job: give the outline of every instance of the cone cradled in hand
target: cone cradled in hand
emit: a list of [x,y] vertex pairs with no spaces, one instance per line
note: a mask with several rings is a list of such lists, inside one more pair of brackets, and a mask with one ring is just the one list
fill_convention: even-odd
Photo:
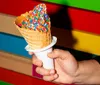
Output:
[[51,33],[50,29],[51,25],[49,16],[47,14],[46,8],[45,4],[40,4],[38,5],[32,10],[23,14],[20,16],[16,18],[15,23],[15,24],[17,28],[20,32],[28,44],[32,50],[40,49],[49,45],[50,44],[52,39],[51,38]]

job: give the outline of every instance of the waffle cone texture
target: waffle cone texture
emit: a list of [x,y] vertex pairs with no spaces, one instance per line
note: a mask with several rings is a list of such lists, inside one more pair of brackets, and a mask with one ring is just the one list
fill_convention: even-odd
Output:
[[19,18],[18,16],[16,20],[15,21],[15,22],[16,27],[24,38],[32,50],[40,49],[47,46],[51,43],[51,34],[50,27],[48,31],[49,32],[41,32],[37,30],[30,29],[26,28],[21,27],[23,28],[21,28],[18,26],[16,24],[20,23],[23,19],[25,17],[21,16]]

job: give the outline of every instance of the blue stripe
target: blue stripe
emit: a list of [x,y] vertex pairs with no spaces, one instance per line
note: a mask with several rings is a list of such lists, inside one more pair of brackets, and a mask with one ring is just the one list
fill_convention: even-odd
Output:
[[22,56],[24,56],[30,58],[31,58],[30,54],[29,56],[28,53],[25,49],[25,47],[27,44],[25,40],[24,39],[24,38],[13,35],[9,34],[3,33],[0,32],[0,50],[1,50],[11,53],[16,54]]
[[[7,52],[15,54],[29,58],[31,58],[31,57],[25,49],[25,47],[27,44],[23,37],[21,37],[9,34],[3,33],[0,32],[0,50],[6,51]],[[72,49],[62,47],[58,46],[54,46],[54,48],[60,48],[58,49],[68,50],[74,55],[77,60],[85,60],[83,59],[87,60],[85,59],[90,59],[94,56],[98,56],[96,55],[95,55],[83,52]]]

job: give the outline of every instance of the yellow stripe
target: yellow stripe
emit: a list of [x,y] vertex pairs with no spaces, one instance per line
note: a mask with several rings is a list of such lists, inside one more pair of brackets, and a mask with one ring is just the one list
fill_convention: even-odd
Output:
[[95,35],[83,32],[76,31],[72,31],[72,33],[74,37],[75,39],[76,37],[76,42],[74,46],[74,49],[83,51],[95,54],[100,55],[100,36],[99,35]]

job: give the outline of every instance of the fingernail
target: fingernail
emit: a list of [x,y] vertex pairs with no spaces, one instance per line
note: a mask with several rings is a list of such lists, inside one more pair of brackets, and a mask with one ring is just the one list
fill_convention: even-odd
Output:
[[29,52],[29,55],[33,55],[33,52]]
[[51,57],[51,53],[46,54],[49,56],[47,57]]
[[47,55],[49,58],[50,53],[48,53]]
[[57,78],[59,76],[56,74],[55,73],[54,78]]
[[52,69],[50,72],[51,75],[55,73],[54,69],[53,71]]
[[38,64],[36,65],[41,66],[41,63],[39,62],[36,63]]

